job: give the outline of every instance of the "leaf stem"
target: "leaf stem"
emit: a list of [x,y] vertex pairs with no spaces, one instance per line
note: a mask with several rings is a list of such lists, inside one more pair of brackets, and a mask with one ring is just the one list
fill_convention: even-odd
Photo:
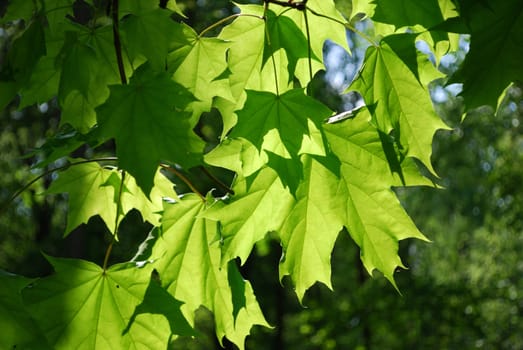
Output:
[[88,163],[103,161],[115,161],[118,159],[115,157],[105,157],[103,158],[99,158],[87,160],[80,161],[73,163],[67,164],[63,166],[45,171],[45,172],[39,175],[23,186],[14,193],[2,206],[0,210],[0,215],[2,215],[10,204],[21,194],[25,191],[40,179],[53,173],[53,172],[65,170],[73,166]]
[[312,55],[311,40],[310,31],[307,13],[307,9],[306,7],[303,11],[306,29],[307,38],[308,50],[308,61],[309,71],[310,81],[314,80],[313,79],[312,64]]
[[[264,12],[264,16],[263,16],[265,23],[265,33],[268,45],[272,52],[271,43],[270,36],[267,24],[267,18],[266,13],[268,10],[269,1],[265,1]],[[277,69],[275,60],[274,56],[274,52],[271,55],[271,60],[274,72],[276,95],[278,96],[280,95],[279,91],[279,87]]]
[[112,7],[111,11],[112,17],[112,21],[113,39],[116,56],[117,62],[121,83],[126,86],[127,80],[126,76],[125,69],[123,62],[121,43],[119,31],[119,0],[112,0]]
[[206,168],[204,166],[200,166],[201,169],[206,176],[207,176],[228,193],[232,194],[233,195],[235,194],[233,189],[228,186],[215,176]]
[[189,179],[179,171],[175,168],[167,164],[160,164],[160,167],[170,172],[176,176],[181,180],[195,193],[205,202],[205,198],[201,192],[199,192]]
[[104,258],[103,266],[103,270],[104,272],[106,271],[109,258],[112,251],[112,250],[115,240],[113,235],[113,238],[106,251]]
[[103,269],[104,273],[106,271],[109,258],[113,248],[114,244],[117,240],[120,222],[119,218],[121,210],[121,206],[122,206],[121,202],[126,174],[126,170],[122,170],[121,175],[120,188],[119,186],[116,205],[117,209],[116,211],[115,226],[111,242],[108,247],[104,256]]
[[238,14],[234,14],[220,20],[212,24],[206,28],[202,30],[202,32],[197,36],[200,38],[204,36],[207,32],[223,24],[224,23],[229,21],[238,17],[252,17],[263,20],[263,17],[251,14],[244,14],[240,13]]
[[369,36],[363,32],[357,29],[353,26],[350,23],[341,21],[337,19],[324,14],[319,13],[310,8],[306,8],[314,15],[320,17],[322,17],[335,22],[339,24],[344,26],[347,29],[357,34],[365,40],[369,42],[372,46],[378,47],[379,45]]

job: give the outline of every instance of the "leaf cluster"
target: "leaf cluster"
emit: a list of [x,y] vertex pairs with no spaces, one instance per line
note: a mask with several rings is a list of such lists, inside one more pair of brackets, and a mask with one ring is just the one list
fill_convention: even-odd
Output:
[[[162,349],[177,335],[193,335],[194,313],[201,305],[213,312],[219,342],[225,337],[241,348],[253,325],[268,326],[250,283],[243,278],[238,267],[248,259],[256,243],[272,231],[284,250],[279,267],[280,280],[289,275],[300,301],[315,282],[331,287],[330,255],[339,232],[347,231],[359,248],[362,263],[370,274],[377,269],[395,286],[393,273],[403,265],[398,254],[398,241],[410,238],[426,239],[406,213],[395,194],[393,187],[432,186],[436,175],[431,163],[432,139],[437,130],[447,128],[432,106],[428,84],[435,79],[449,79],[435,68],[445,53],[458,49],[458,33],[470,35],[470,53],[449,83],[463,82],[462,96],[468,109],[487,104],[496,107],[497,98],[510,83],[521,79],[522,8],[516,0],[501,3],[439,0],[352,1],[352,14],[344,18],[332,0],[268,1],[255,5],[237,5],[239,11],[198,33],[183,21],[183,13],[175,1],[115,0],[11,0],[0,22],[5,27],[19,25],[0,67],[0,106],[5,107],[15,98],[18,109],[55,100],[61,111],[60,126],[74,130],[63,143],[50,138],[38,167],[64,158],[67,165],[52,170],[58,174],[46,194],[67,193],[69,203],[65,235],[94,216],[100,216],[112,237],[103,262],[46,257],[56,270],[51,276],[35,280],[1,273],[3,289],[0,295],[1,323],[7,325],[6,348],[29,346],[41,338],[41,348]],[[324,69],[323,50],[326,39],[351,52],[345,36],[348,29],[368,42],[364,61],[348,90],[361,94],[361,107],[351,111],[333,111],[314,98],[314,77]],[[133,260],[108,267],[110,252],[124,231],[119,229],[122,219],[134,208],[153,228]],[[213,179],[227,194],[201,193],[187,175],[190,169],[214,170],[220,167],[235,174],[232,184]],[[222,129],[217,143],[206,142],[196,130],[202,116],[213,109],[219,112]],[[79,146],[95,148],[114,142],[111,158],[80,159],[71,157]],[[429,45],[431,58],[416,48],[421,39]],[[357,29],[362,18],[373,25],[374,32]],[[186,184],[189,194],[174,187],[173,177]],[[216,27],[222,28],[217,36],[207,36]]]

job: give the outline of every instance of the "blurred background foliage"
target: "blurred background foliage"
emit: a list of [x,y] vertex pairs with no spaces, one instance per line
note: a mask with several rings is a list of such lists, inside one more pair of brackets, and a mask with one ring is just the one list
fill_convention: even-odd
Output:
[[[241,270],[251,282],[272,329],[255,328],[247,343],[247,349],[480,349],[523,349],[523,218],[522,214],[523,144],[521,118],[523,114],[523,86],[511,86],[496,113],[486,107],[472,111],[462,122],[463,108],[455,86],[444,86],[445,81],[435,81],[431,87],[434,104],[439,114],[453,129],[439,132],[434,141],[433,164],[441,178],[436,181],[446,189],[418,188],[398,190],[398,194],[410,215],[432,242],[404,241],[399,248],[408,270],[398,271],[396,276],[401,295],[380,275],[369,277],[359,261],[359,253],[346,232],[340,234],[332,256],[334,292],[319,284],[308,291],[303,305],[299,304],[288,281],[280,285],[277,266],[282,251],[271,235],[257,245],[255,253]],[[50,272],[50,267],[42,257],[41,251],[51,255],[83,258],[101,263],[109,237],[101,221],[93,219],[63,239],[62,235],[65,225],[66,197],[43,195],[53,178],[51,173],[33,184],[12,202],[5,206],[13,194],[47,169],[32,169],[39,155],[27,156],[27,151],[41,146],[46,138],[71,132],[58,128],[59,111],[54,101],[19,111],[14,100],[0,114],[0,268],[28,276],[40,276]],[[342,94],[354,75],[366,47],[348,32],[348,38],[354,54],[351,58],[329,42],[325,47],[325,61],[328,69],[317,76],[314,82],[319,98],[337,112],[356,107],[359,98],[355,93]],[[235,12],[230,2],[223,0],[185,0],[177,2],[187,15],[186,21],[198,31]],[[121,241],[112,256],[113,262],[129,259],[149,229],[134,211],[122,223]],[[196,340],[180,338],[172,344],[172,349],[219,349],[209,313],[202,308],[197,315],[197,328],[201,335]],[[202,117],[197,130],[212,146],[220,133],[220,118],[215,110]],[[0,27],[0,65],[7,46],[18,30],[15,24]],[[440,69],[451,72],[462,61],[466,50],[466,37],[462,51],[448,56],[442,62]],[[187,173],[200,189],[211,189],[212,181],[197,169]],[[83,148],[75,151],[73,156],[86,157],[101,153],[112,144],[95,149]],[[342,13],[349,15],[351,7],[350,0],[336,1]],[[229,182],[232,174],[216,171],[215,175]],[[48,167],[61,166],[59,160]]]

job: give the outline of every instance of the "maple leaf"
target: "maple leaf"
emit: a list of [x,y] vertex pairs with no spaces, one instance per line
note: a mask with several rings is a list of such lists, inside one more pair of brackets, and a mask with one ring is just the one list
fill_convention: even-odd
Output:
[[[105,270],[93,263],[81,260],[46,257],[55,269],[55,273],[49,277],[39,280],[23,291],[24,302],[29,306],[32,315],[38,320],[47,339],[54,349],[158,349],[167,347],[170,333],[168,320],[163,316],[151,313],[142,313],[134,315],[137,307],[142,304],[148,290],[152,268],[149,264],[140,268],[134,263],[117,264]],[[48,317],[51,311],[56,317]]]
[[397,136],[398,141],[407,156],[418,158],[431,172],[435,173],[431,165],[432,140],[436,130],[447,128],[434,111],[428,90],[423,87],[412,69],[396,53],[387,40],[382,40],[379,47],[371,46],[367,51],[363,68],[349,88],[356,90],[361,93],[366,103],[370,107],[375,125],[382,131],[388,135],[393,129]]
[[[310,35],[309,40],[312,52],[316,58],[312,62],[313,67],[312,74],[313,75],[324,66],[315,62],[321,63],[323,55],[323,49],[326,40],[330,40],[337,44],[350,53],[344,24],[347,20],[340,14],[332,0],[309,0],[306,5],[307,17]],[[307,36],[307,27],[303,11],[286,11],[285,16],[292,18],[305,36]],[[308,64],[308,57],[298,61],[297,75],[302,83],[308,82],[310,74]]]
[[[472,109],[484,105],[489,105],[496,108],[498,104],[498,98],[503,91],[510,83],[523,80],[523,68],[520,62],[523,55],[523,11],[520,0],[508,0],[502,2],[486,1],[476,2],[460,1],[460,22],[466,26],[471,35],[470,50],[460,68],[450,80],[449,83],[463,83],[463,91],[459,94],[463,97],[467,109]],[[448,30],[453,30],[454,26],[449,25],[456,22],[449,21]]]
[[146,194],[150,192],[157,167],[161,161],[170,161],[191,167],[199,162],[204,144],[192,130],[193,126],[189,122],[189,114],[182,111],[194,99],[184,87],[171,80],[165,72],[154,72],[143,66],[136,71],[128,86],[110,86],[111,94],[108,100],[101,106],[97,108],[97,114],[101,134],[108,139],[114,138],[121,167],[129,171]]
[[[186,318],[192,322],[194,318],[194,311],[202,305],[214,313],[216,325],[216,334],[221,343],[224,336],[236,344],[242,350],[244,346],[244,340],[253,324],[268,326],[254,296],[250,282],[244,281],[239,272],[230,273],[230,269],[237,269],[232,261],[233,266],[227,269],[221,268],[221,253],[217,223],[201,217],[206,205],[197,195],[186,195],[182,199],[173,204],[166,204],[162,224],[162,231],[151,252],[151,257],[157,260],[157,268],[163,285],[175,298],[184,302],[182,310]],[[232,293],[230,285],[236,285],[235,290],[242,290],[242,294]]]
[[181,32],[184,36],[185,45],[180,46],[169,54],[169,67],[174,66],[173,79],[178,83],[186,87],[198,100],[193,102],[191,107],[198,116],[203,112],[211,109],[213,99],[217,96],[233,101],[234,99],[231,93],[230,84],[226,77],[219,77],[227,68],[226,53],[230,44],[223,40],[216,38],[208,38],[200,37],[193,29],[183,24]]
[[[167,54],[169,50],[170,39],[174,34],[174,23],[170,17],[172,13],[170,11],[154,7],[146,11],[133,11],[133,13],[123,19],[121,25],[122,35],[129,39],[125,40],[125,45],[132,62],[141,57],[146,57],[155,70],[161,70],[165,69]],[[152,4],[152,2],[141,2]]]
[[[155,186],[151,190],[150,201],[137,185],[134,179],[129,174],[125,177],[122,190],[120,188],[122,181],[121,174],[117,170],[104,168],[93,162],[80,164],[75,164],[66,170],[60,173],[59,177],[52,184],[46,193],[68,193],[68,208],[65,235],[69,234],[72,230],[83,223],[87,223],[92,216],[99,215],[111,232],[115,233],[116,220],[118,215],[118,222],[132,209],[138,209],[145,220],[155,225],[159,224],[160,216],[159,212],[163,209],[162,198],[167,197],[176,198],[176,194],[172,188],[171,182],[158,172],[155,178]],[[120,200],[120,212],[117,212],[118,200]],[[121,191],[121,197],[117,197]]]
[[411,158],[398,157],[392,141],[384,142],[383,137],[369,122],[370,116],[368,110],[362,109],[355,118],[338,123],[325,126],[326,133],[330,146],[341,162],[341,188],[339,196],[345,200],[341,210],[345,210],[344,223],[353,239],[360,247],[362,261],[370,275],[375,268],[381,271],[390,282],[395,286],[393,275],[396,268],[403,265],[397,253],[399,240],[410,238],[426,239],[405,212],[391,188],[393,186],[408,186],[431,185],[430,181],[422,176]]
[[[427,0],[423,1],[409,0],[398,0],[394,1],[376,0],[372,2],[376,5],[372,18],[376,21],[395,25],[397,27],[413,26],[419,24],[426,28],[430,28],[440,23],[444,20],[440,4],[441,0]],[[444,2],[449,2],[452,0],[447,0]]]
[[114,171],[105,169],[96,163],[86,163],[73,166],[61,173],[58,178],[51,185],[47,191],[47,193],[53,194],[65,192],[69,194],[69,202],[67,216],[67,223],[64,235],[68,234],[75,228],[83,223],[87,223],[92,216],[99,215],[103,220],[111,232],[114,232],[117,214],[116,210],[115,193],[115,189],[110,186],[104,186],[107,182]]
[[[280,267],[280,279],[289,274],[296,285],[295,291],[300,301],[302,300],[306,290],[318,280],[332,289],[330,280],[331,272],[330,257],[337,236],[343,226],[342,205],[341,199],[343,194],[339,192],[338,178],[330,169],[332,165],[323,164],[311,156],[306,155],[302,156],[305,177],[296,191],[296,202],[287,215],[279,233],[284,251]],[[335,159],[331,157],[323,161],[336,163]]]
[[[68,123],[82,132],[87,132],[96,122],[96,115],[95,108],[105,102],[109,94],[108,85],[121,82],[114,53],[111,28],[107,26],[92,29],[69,24],[64,45],[54,59],[60,62],[61,70],[59,77],[58,97],[62,108],[61,124]],[[50,68],[56,72],[54,61],[52,67],[45,66],[44,74],[49,72]],[[129,71],[130,63],[124,59],[124,70]],[[49,79],[56,79],[53,75]]]
[[2,337],[0,337],[0,347],[5,349],[28,348],[51,349],[40,329],[23,304],[21,290],[26,287],[35,280],[8,273],[2,270],[0,270],[0,306],[0,325],[2,328]]
[[242,178],[235,182],[233,188],[234,194],[230,200],[225,204],[221,201],[214,204],[204,212],[203,217],[221,222],[222,259],[225,263],[239,256],[241,264],[246,261],[255,243],[264,238],[269,231],[278,231],[294,203],[293,197],[283,186],[276,172],[270,168],[266,167],[258,172],[253,180]]
[[[243,138],[249,141],[260,150],[265,150],[287,159],[296,159],[302,153],[325,155],[325,148],[320,123],[332,113],[329,109],[317,101],[305,95],[302,89],[293,89],[280,96],[268,92],[248,91],[248,96],[243,109],[238,112],[238,123],[230,134],[230,138]],[[293,179],[284,176],[289,171],[280,166],[275,166],[275,170],[284,178],[286,183],[292,183]],[[269,162],[270,165],[282,165],[281,162]],[[298,174],[302,171],[298,169],[293,174]],[[297,166],[301,169],[301,163]]]
[[[266,30],[267,36],[263,53],[263,64],[267,64],[267,60],[276,52],[281,49],[285,50],[288,62],[287,66],[288,72],[288,79],[292,79],[295,73],[297,63],[300,58],[309,58],[307,38],[293,20],[286,16],[278,15],[270,10],[266,10]],[[314,53],[310,59],[318,59]]]
[[[231,72],[229,79],[233,96],[237,102],[245,93],[245,89],[259,90],[263,80],[261,76],[265,36],[265,23],[262,18],[263,12],[263,7],[258,5],[237,5],[240,9],[242,16],[238,17],[230,24],[224,27],[217,38],[230,42],[230,48],[228,54],[228,67]],[[241,107],[242,101],[237,107]],[[249,42],[249,46],[244,44]]]

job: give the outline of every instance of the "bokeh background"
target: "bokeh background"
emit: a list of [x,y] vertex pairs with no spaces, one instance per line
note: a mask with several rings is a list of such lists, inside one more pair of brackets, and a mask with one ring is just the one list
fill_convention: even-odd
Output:
[[[440,177],[437,181],[445,189],[417,188],[397,190],[399,198],[418,226],[432,242],[428,243],[411,240],[401,242],[400,253],[408,270],[400,270],[396,276],[401,295],[381,275],[368,276],[359,259],[359,251],[346,232],[340,234],[332,256],[334,292],[319,284],[311,288],[300,306],[288,281],[278,282],[278,264],[282,250],[270,234],[257,245],[255,252],[242,269],[243,276],[250,280],[272,329],[256,328],[247,340],[247,349],[359,349],[523,349],[523,220],[521,199],[523,192],[523,143],[521,119],[523,112],[523,86],[510,87],[496,114],[491,108],[480,108],[469,113],[463,121],[463,108],[457,85],[445,86],[445,81],[434,81],[431,86],[434,104],[439,114],[453,130],[437,132],[434,142],[433,164]],[[0,269],[31,277],[44,276],[52,271],[41,254],[82,258],[101,263],[110,238],[101,220],[94,218],[63,239],[68,197],[44,194],[55,175],[48,174],[32,185],[13,201],[8,203],[13,194],[39,175],[54,167],[60,166],[60,160],[38,170],[33,167],[39,160],[45,138],[54,137],[56,141],[74,131],[65,127],[59,128],[59,110],[55,101],[17,111],[17,101],[13,101],[0,114]],[[365,45],[350,33],[346,34],[354,55],[349,55],[332,43],[325,43],[324,58],[328,69],[315,77],[317,97],[336,111],[348,110],[361,104],[358,94],[345,92],[363,57]],[[186,21],[198,31],[235,11],[227,0],[178,0],[187,15]],[[150,229],[136,212],[131,212],[121,225],[121,241],[112,254],[113,263],[129,259]],[[219,349],[209,313],[202,308],[197,314],[197,328],[201,335],[196,339],[178,339],[172,345],[173,349]],[[211,145],[217,143],[221,126],[219,114],[213,110],[202,117],[197,130]],[[463,36],[459,52],[449,54],[441,61],[440,70],[453,72],[466,55],[469,39]],[[0,66],[7,46],[19,29],[16,24],[0,26]],[[109,153],[114,145],[107,144],[95,149],[84,147],[75,151],[73,156],[88,157]],[[210,189],[214,185],[198,170],[186,172],[201,190]],[[351,0],[341,0],[336,2],[343,14],[350,14]],[[229,182],[231,174],[214,170],[216,176]],[[363,21],[358,29],[371,32],[373,27]],[[3,0],[0,4],[0,15],[6,7]],[[225,343],[226,349],[234,349],[233,345]],[[178,184],[180,192],[184,185]]]

